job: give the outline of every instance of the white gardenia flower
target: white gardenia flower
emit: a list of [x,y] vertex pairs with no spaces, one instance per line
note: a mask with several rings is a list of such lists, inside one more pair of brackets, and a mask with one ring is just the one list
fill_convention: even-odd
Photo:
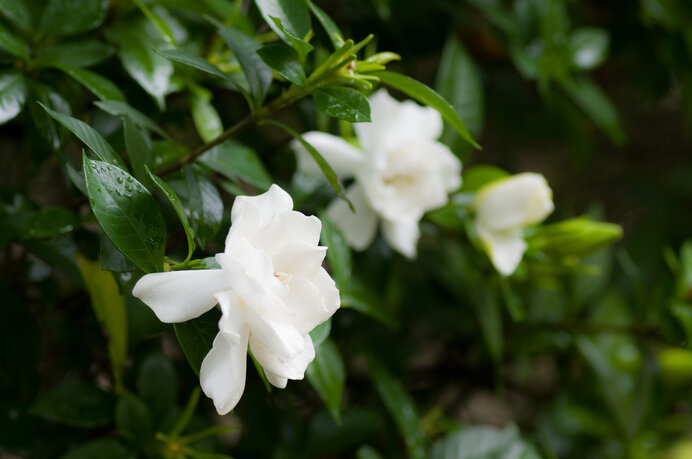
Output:
[[[420,234],[418,224],[425,212],[446,205],[449,193],[461,185],[461,163],[446,146],[435,140],[441,135],[443,126],[441,116],[435,109],[420,106],[411,101],[398,102],[384,90],[378,90],[370,99],[372,122],[353,124],[362,149],[357,148],[339,137],[320,132],[304,133],[304,139],[319,151],[342,180],[352,177],[356,180],[347,190],[346,194],[355,207],[355,214],[342,199],[335,200],[327,210],[327,216],[339,227],[350,246],[359,251],[367,248],[375,237],[378,221],[382,222],[383,234],[391,247],[410,258],[415,257],[417,244]],[[293,141],[292,148],[297,152],[299,169],[306,174],[320,174],[318,166],[299,142]]]
[[222,269],[177,271],[149,274],[140,278],[132,293],[150,307],[161,321],[168,323],[184,322],[199,316],[219,304],[222,312],[219,324],[219,332],[201,366],[200,381],[205,394],[212,399],[219,414],[226,414],[237,404],[244,390],[248,343],[254,356],[263,368],[270,383],[277,387],[284,388],[288,379],[302,379],[309,364],[316,354],[308,332],[329,318],[340,306],[340,297],[334,282],[321,265],[328,248],[318,246],[322,222],[317,218],[294,211],[291,197],[275,184],[266,193],[253,197],[237,197],[232,208],[232,225],[227,236],[224,251],[215,256]]
[[522,173],[490,183],[478,189],[474,202],[476,214],[475,227],[495,268],[503,275],[507,276],[515,271],[526,249],[526,244],[523,238],[523,228],[536,224],[544,220],[553,210],[552,192],[543,176],[536,173]]

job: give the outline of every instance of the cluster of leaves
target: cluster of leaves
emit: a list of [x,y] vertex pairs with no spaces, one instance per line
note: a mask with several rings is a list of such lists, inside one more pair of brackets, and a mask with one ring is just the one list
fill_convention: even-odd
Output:
[[[0,113],[6,173],[1,181],[0,238],[3,300],[0,345],[0,450],[28,457],[194,457],[322,457],[328,455],[376,457],[646,457],[677,440],[673,455],[690,447],[682,439],[689,422],[684,391],[692,377],[692,302],[692,246],[685,244],[678,254],[660,239],[653,241],[657,255],[664,246],[668,272],[647,258],[633,260],[634,242],[615,249],[604,248],[619,237],[619,227],[595,222],[603,217],[599,205],[589,208],[587,217],[560,210],[563,221],[529,229],[526,260],[510,279],[496,274],[473,231],[473,195],[482,185],[509,174],[496,166],[469,165],[476,138],[488,139],[490,155],[496,131],[521,144],[544,140],[536,131],[560,125],[576,152],[584,149],[584,121],[595,124],[614,144],[622,144],[626,132],[613,105],[591,73],[607,61],[610,31],[579,19],[570,24],[574,6],[564,0],[437,2],[333,2],[334,20],[312,0],[45,0],[0,0]],[[335,194],[343,197],[341,181],[313,147],[306,143],[329,185],[292,173],[292,155],[281,153],[286,141],[308,127],[350,133],[350,123],[370,121],[367,94],[381,83],[439,111],[447,123],[442,141],[466,161],[463,185],[446,206],[425,216],[418,261],[404,262],[379,239],[364,254],[353,254],[336,228],[323,218],[329,268],[341,292],[343,310],[311,333],[317,354],[306,375],[309,384],[293,383],[284,391],[269,391],[261,370],[249,373],[246,393],[230,420],[216,417],[208,400],[200,400],[196,375],[217,331],[218,310],[174,327],[161,324],[129,291],[141,274],[172,269],[203,269],[215,266],[211,255],[222,247],[233,196],[261,192],[277,181],[287,189],[300,210],[319,214]],[[689,48],[689,9],[682,0],[642,1],[641,18],[666,43]],[[440,20],[429,29],[433,51],[444,46],[432,88],[402,74],[419,74],[416,47],[406,45],[409,16],[419,25],[427,13]],[[560,116],[541,125],[514,96],[503,99],[508,80],[517,94],[537,88],[545,107]],[[511,69],[487,70],[474,61],[489,50],[509,61]],[[673,62],[677,78],[688,77],[690,65],[662,45],[656,58]],[[377,51],[372,32],[405,57],[399,74],[386,69],[399,55]],[[361,24],[372,24],[358,43],[339,30],[360,30]],[[469,52],[466,36],[486,45]],[[592,145],[600,140],[587,129]],[[515,159],[496,162],[515,167]]]

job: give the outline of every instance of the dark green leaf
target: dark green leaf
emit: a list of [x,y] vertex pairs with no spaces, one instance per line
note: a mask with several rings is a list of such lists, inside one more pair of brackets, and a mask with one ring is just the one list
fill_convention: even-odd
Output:
[[17,116],[21,111],[25,103],[27,92],[27,88],[24,76],[21,73],[12,71],[0,73],[0,124],[4,124]]
[[181,347],[190,365],[195,373],[199,375],[200,368],[203,360],[211,349],[214,339],[218,332],[218,324],[220,317],[220,311],[215,308],[199,317],[187,322],[174,324],[175,332]]
[[40,30],[43,34],[51,36],[60,35],[73,35],[93,29],[99,26],[104,20],[109,3],[109,0],[50,0],[43,14],[40,25]]
[[29,56],[26,44],[10,30],[1,23],[0,24],[0,47],[4,48],[8,52],[14,56],[26,60]]
[[304,85],[306,82],[306,77],[298,56],[294,50],[282,44],[270,44],[259,49],[257,53],[266,64],[282,76],[291,82],[297,85]]
[[198,89],[191,91],[190,95],[191,101],[191,111],[194,124],[200,136],[204,142],[209,142],[222,134],[223,130],[222,122],[218,113],[210,101],[211,93],[205,90]]
[[63,65],[59,65],[58,68],[69,75],[103,101],[108,100],[125,101],[124,95],[116,85],[108,79],[99,74],[83,69]]
[[328,87],[314,92],[313,96],[315,104],[318,109],[335,118],[351,122],[370,122],[370,106],[366,97],[358,91],[354,89],[345,87]]
[[597,126],[609,136],[614,143],[621,144],[624,142],[625,138],[616,109],[603,91],[589,78],[583,77],[578,79],[568,79],[562,82],[565,89],[575,102],[589,117]]
[[398,327],[398,322],[385,311],[383,302],[373,291],[353,280],[347,286],[340,286],[340,292],[342,307],[350,308],[370,317],[393,329]]
[[197,237],[204,242],[211,240],[218,232],[223,214],[223,203],[216,187],[205,175],[194,169],[192,166],[187,165],[183,168],[185,176],[187,189],[187,197],[188,207],[191,223]]
[[161,354],[152,354],[145,359],[140,366],[139,373],[137,380],[137,390],[139,395],[149,408],[156,421],[161,422],[172,411],[175,406],[177,397],[177,378],[175,368],[169,359]]
[[276,30],[280,31],[279,36],[290,46],[295,50],[301,62],[305,61],[307,54],[315,48],[301,37],[296,35],[289,30],[285,28],[281,20],[276,17],[272,17],[271,19],[275,25]]
[[541,459],[533,447],[521,439],[517,429],[513,424],[503,430],[484,426],[464,428],[451,433],[435,444],[429,456],[430,459],[443,459],[447,458],[464,459],[491,458],[498,459],[520,458],[525,459]]
[[309,333],[314,346],[317,347],[328,338],[331,330],[331,326],[332,322],[330,317],[329,319],[316,327]]
[[129,116],[124,116],[124,135],[125,145],[129,160],[133,170],[135,178],[149,189],[151,189],[151,180],[146,170],[147,165],[152,163],[152,149],[151,140],[148,136],[148,133],[136,126]]
[[134,395],[125,392],[119,399],[116,405],[115,412],[115,421],[116,427],[120,434],[131,443],[138,446],[143,445],[152,433],[152,426],[149,412],[146,405]]
[[216,23],[220,33],[238,60],[247,79],[254,104],[254,109],[261,106],[271,83],[273,76],[272,70],[264,63],[257,53],[257,50],[261,48],[261,44],[255,39],[236,29],[231,28],[219,23]]
[[311,27],[310,15],[305,0],[254,0],[261,13],[265,21],[279,36],[287,44],[291,45],[291,41],[282,28],[279,28],[276,23],[272,18],[277,18],[288,32],[301,39],[307,35]]
[[142,112],[136,109],[125,102],[114,100],[96,101],[95,103],[98,107],[110,114],[116,116],[127,116],[135,123],[157,133],[165,139],[170,140],[170,138],[158,125]]
[[116,165],[124,170],[125,164],[108,142],[97,131],[87,124],[77,119],[52,110],[41,104],[48,114],[78,137],[84,143],[102,160],[110,164]]
[[469,133],[464,123],[447,101],[436,92],[427,86],[407,76],[389,71],[378,71],[371,74],[377,77],[384,83],[394,88],[403,92],[422,103],[438,110],[442,116],[461,136],[465,140],[475,147],[480,149],[480,145],[475,141]]
[[66,454],[60,457],[63,459],[135,459],[135,454],[127,449],[124,445],[117,440],[112,438],[101,438],[80,445],[72,449]]
[[325,30],[335,49],[339,48],[343,42],[343,35],[338,27],[330,17],[320,8],[316,4],[310,0],[307,0],[308,6]]
[[140,0],[132,0],[147,18],[158,30],[166,41],[166,42],[175,46],[175,39],[173,34],[168,24],[157,14],[153,11],[145,4]]
[[114,53],[114,48],[96,40],[86,40],[77,42],[65,42],[38,48],[33,65],[37,67],[59,67],[63,66],[80,68],[93,66],[110,57]]
[[91,207],[102,228],[119,250],[145,272],[162,271],[165,242],[165,226],[162,214],[154,199],[144,186],[123,170],[104,162],[91,160],[84,156],[83,165]]
[[396,423],[400,432],[404,439],[408,452],[409,457],[416,459],[425,457],[424,444],[424,434],[421,428],[415,404],[413,400],[401,382],[389,373],[385,367],[372,356],[368,356],[368,366],[373,383],[378,394]]
[[29,104],[29,109],[32,119],[37,130],[42,137],[47,140],[54,150],[58,150],[62,145],[66,137],[66,133],[50,115],[42,108],[40,104],[45,105],[54,110],[61,113],[70,114],[71,110],[70,105],[56,90],[36,80],[29,80],[28,85],[32,100]]
[[30,239],[56,237],[63,234],[73,231],[78,226],[79,221],[76,215],[71,211],[67,209],[55,207],[45,207],[34,213],[25,221],[22,233],[22,239],[26,240]]
[[31,5],[29,2],[14,0],[0,0],[0,12],[23,31],[28,34],[32,33],[33,29],[33,21],[31,9]]
[[183,226],[186,235],[188,246],[188,254],[185,263],[191,258],[195,248],[195,241],[194,243],[195,232],[189,222],[184,208],[179,198],[171,188],[160,178],[155,175],[145,166],[146,170],[150,178],[168,199],[178,216]]
[[223,79],[228,79],[228,75],[226,74],[216,66],[199,56],[183,49],[167,49],[165,50],[156,50],[157,53],[168,60],[188,66],[205,72]]
[[233,140],[228,140],[223,143],[215,147],[200,157],[200,161],[208,167],[232,180],[241,180],[255,187],[261,191],[265,191],[270,187],[273,182],[256,152],[248,147]]
[[315,359],[311,362],[306,371],[306,375],[310,383],[324,401],[330,413],[337,423],[340,419],[340,410],[342,402],[345,380],[345,370],[343,361],[338,349],[331,340],[327,339],[315,348]]
[[502,315],[499,301],[497,291],[482,286],[478,286],[473,304],[480,327],[491,357],[497,364],[501,361],[504,350],[504,341]]
[[[101,269],[105,271],[117,272],[117,273],[134,271],[138,268],[126,257],[119,251],[105,233],[102,233],[100,239],[100,249]],[[84,179],[83,173],[81,176]]]
[[329,267],[334,277],[339,288],[345,288],[351,278],[352,268],[352,257],[351,250],[339,228],[326,218],[321,218],[322,224],[321,240],[322,244],[328,248],[326,256],[329,264]]
[[77,382],[64,384],[42,393],[31,408],[31,413],[49,421],[82,428],[90,428],[103,427],[110,424],[113,416],[113,399],[109,394],[88,383]]

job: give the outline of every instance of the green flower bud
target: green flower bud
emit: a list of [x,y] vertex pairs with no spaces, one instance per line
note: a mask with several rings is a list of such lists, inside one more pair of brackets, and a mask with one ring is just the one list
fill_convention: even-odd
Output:
[[622,228],[616,224],[592,221],[584,217],[580,217],[544,226],[538,229],[528,239],[528,243],[532,248],[557,255],[573,255],[584,256],[619,240],[622,236]]

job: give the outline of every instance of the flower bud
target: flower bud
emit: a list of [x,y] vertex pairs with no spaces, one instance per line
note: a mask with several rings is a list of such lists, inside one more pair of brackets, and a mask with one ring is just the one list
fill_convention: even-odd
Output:
[[580,217],[540,227],[527,241],[532,248],[559,255],[573,255],[584,256],[619,240],[622,236],[622,228],[617,224],[593,221],[584,217]]

